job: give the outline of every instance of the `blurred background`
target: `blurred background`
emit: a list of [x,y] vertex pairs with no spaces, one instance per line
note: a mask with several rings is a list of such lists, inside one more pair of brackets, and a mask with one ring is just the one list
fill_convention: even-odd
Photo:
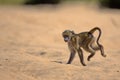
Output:
[[[92,77],[92,80],[120,80],[120,23],[120,0],[0,0],[0,80],[90,80]],[[85,62],[88,66],[84,67],[79,63],[79,58],[76,53],[76,57],[71,65],[65,65],[69,57],[70,53],[67,45],[64,41],[61,34],[65,29],[73,30],[76,34],[84,31],[88,31],[96,26],[100,27],[102,31],[102,36],[101,34],[100,43],[104,46],[105,54],[108,56],[105,58],[101,56],[99,50],[89,63],[87,60],[89,53],[84,51]],[[97,30],[95,33],[95,37],[99,36]]]
[[81,2],[85,2],[89,3],[92,2],[97,3],[102,7],[115,8],[120,8],[120,0],[0,0],[0,4],[3,5],[9,4],[10,5],[34,5],[38,4],[36,5],[41,4],[58,4],[68,2],[78,2],[76,3]]

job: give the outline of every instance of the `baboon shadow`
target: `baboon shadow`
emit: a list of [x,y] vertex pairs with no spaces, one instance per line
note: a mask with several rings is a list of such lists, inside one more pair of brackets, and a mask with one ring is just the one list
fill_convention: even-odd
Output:
[[61,64],[64,62],[61,61],[51,61],[53,62]]

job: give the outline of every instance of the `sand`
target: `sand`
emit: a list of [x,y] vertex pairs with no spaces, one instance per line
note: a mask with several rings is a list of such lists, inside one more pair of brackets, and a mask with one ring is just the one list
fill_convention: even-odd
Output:
[[[28,6],[0,6],[0,80],[120,80],[120,41],[120,10],[98,9],[100,8],[92,6],[86,5],[88,6],[77,4],[75,5],[50,6],[45,7],[43,6],[34,6],[36,7]],[[90,30],[91,29],[96,26],[97,26],[101,28],[103,33],[100,39],[100,43],[104,45],[105,50],[105,54],[108,56],[105,58],[101,56],[99,50],[96,54],[88,63],[87,59],[88,53],[84,51],[85,62],[88,66],[82,66],[80,62],[77,54],[72,64],[67,65],[66,63],[68,59],[70,54],[66,44],[63,40],[61,34],[64,30],[68,29],[73,30],[77,33]],[[96,31],[96,37],[98,33]]]

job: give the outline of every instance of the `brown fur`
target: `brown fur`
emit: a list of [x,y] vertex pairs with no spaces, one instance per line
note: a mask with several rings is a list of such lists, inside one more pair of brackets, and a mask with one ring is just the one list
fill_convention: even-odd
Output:
[[[88,56],[87,60],[90,61],[90,59],[94,56],[96,51],[99,50],[101,51],[101,55],[104,57],[106,57],[105,53],[104,55],[104,50],[102,45],[99,43],[99,39],[101,35],[101,33],[102,33],[100,28],[96,27],[87,32],[83,32],[78,34],[76,34],[72,31],[68,30],[65,30],[62,34],[65,42],[69,43],[68,44],[69,49],[71,54],[70,53],[70,57],[67,63],[68,64],[70,64],[73,60],[76,53],[77,51],[78,53],[78,55],[80,59],[80,63],[81,62],[83,66],[87,66],[86,65],[84,61],[83,51],[82,51],[81,47],[86,51],[90,53],[92,53]],[[95,41],[95,38],[93,34],[97,29],[99,31],[99,35],[97,39],[97,41]],[[97,44],[95,47],[95,42],[97,42]]]

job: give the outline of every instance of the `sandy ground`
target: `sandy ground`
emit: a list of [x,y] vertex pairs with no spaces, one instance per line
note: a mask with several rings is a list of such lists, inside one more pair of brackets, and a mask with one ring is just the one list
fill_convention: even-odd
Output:
[[[102,10],[98,8],[96,8],[92,6],[86,6],[80,5],[76,4],[78,5],[67,5],[56,7],[57,6],[51,7],[52,6],[45,7],[37,6],[39,7],[34,7],[28,6],[30,7],[23,6],[25,7],[15,6],[0,6],[0,80],[120,80],[120,60],[119,62],[120,56],[120,11],[118,10],[108,10],[106,9]],[[77,33],[84,31],[87,31],[96,26],[99,26],[102,30],[102,36],[100,40],[100,41],[104,46],[107,57],[105,58],[101,56],[99,50],[89,63],[86,59],[89,54],[90,53],[88,53],[84,51],[85,61],[86,65],[88,66],[84,67],[80,64],[77,54],[72,64],[68,65],[66,63],[68,59],[69,55],[69,51],[67,47],[67,45],[63,40],[61,33],[66,29],[74,30]]]

